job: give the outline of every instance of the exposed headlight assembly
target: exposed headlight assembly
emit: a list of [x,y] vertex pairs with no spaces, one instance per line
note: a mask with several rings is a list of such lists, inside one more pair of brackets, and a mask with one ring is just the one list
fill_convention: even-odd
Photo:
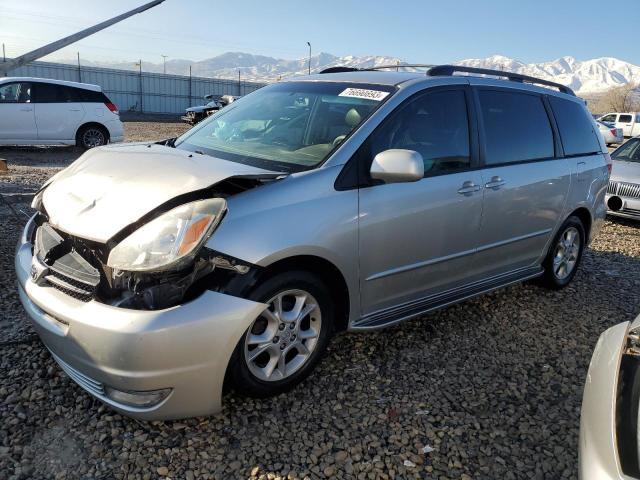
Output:
[[183,261],[188,259],[204,242],[210,235],[218,224],[226,207],[226,200],[219,198],[195,201],[175,208],[161,215],[132,233],[111,250],[107,263],[109,267],[120,270],[133,271],[152,271],[177,266]]

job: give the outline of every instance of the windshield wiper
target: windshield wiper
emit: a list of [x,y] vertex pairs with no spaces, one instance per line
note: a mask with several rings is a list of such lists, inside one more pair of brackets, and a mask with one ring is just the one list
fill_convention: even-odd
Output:
[[171,138],[163,140],[156,142],[155,143],[159,145],[167,146],[173,148],[175,148],[175,142],[177,139],[177,137],[172,137],[174,138]]

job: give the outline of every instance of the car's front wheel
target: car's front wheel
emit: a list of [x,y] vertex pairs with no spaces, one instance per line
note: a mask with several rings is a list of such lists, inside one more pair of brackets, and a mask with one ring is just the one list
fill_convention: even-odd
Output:
[[271,277],[254,290],[250,299],[266,303],[268,307],[251,325],[237,344],[229,367],[231,380],[238,391],[247,395],[261,397],[273,395],[289,390],[309,375],[324,352],[332,334],[334,321],[334,310],[329,291],[319,278],[307,272],[294,271],[279,274]]
[[575,216],[571,216],[563,224],[554,238],[550,246],[546,257],[543,263],[544,273],[540,280],[541,285],[552,289],[561,289],[568,285],[575,276],[581,260],[586,241],[586,234],[581,220]]

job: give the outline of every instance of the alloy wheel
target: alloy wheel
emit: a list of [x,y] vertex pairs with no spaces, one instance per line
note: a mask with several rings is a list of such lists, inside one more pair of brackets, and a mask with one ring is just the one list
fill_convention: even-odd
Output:
[[576,227],[571,226],[565,230],[559,239],[555,247],[553,261],[553,273],[559,280],[563,280],[569,276],[574,270],[578,260],[581,243],[580,235]]
[[292,375],[307,363],[318,343],[322,324],[322,317],[320,307],[316,299],[309,293],[303,290],[295,289],[281,292],[269,300],[267,309],[254,321],[245,337],[244,359],[252,374],[260,380],[269,382],[282,380]]
[[104,133],[98,129],[90,128],[85,131],[82,136],[82,140],[83,144],[86,148],[92,148],[104,145],[106,141]]

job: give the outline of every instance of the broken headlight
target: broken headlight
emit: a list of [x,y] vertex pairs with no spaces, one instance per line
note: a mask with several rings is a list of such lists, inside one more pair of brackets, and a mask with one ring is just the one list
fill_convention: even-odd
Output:
[[111,250],[107,263],[109,267],[120,270],[135,271],[150,271],[175,266],[195,252],[209,236],[219,222],[226,207],[225,199],[214,198],[196,201],[179,206],[161,215],[143,226],[127,237]]

